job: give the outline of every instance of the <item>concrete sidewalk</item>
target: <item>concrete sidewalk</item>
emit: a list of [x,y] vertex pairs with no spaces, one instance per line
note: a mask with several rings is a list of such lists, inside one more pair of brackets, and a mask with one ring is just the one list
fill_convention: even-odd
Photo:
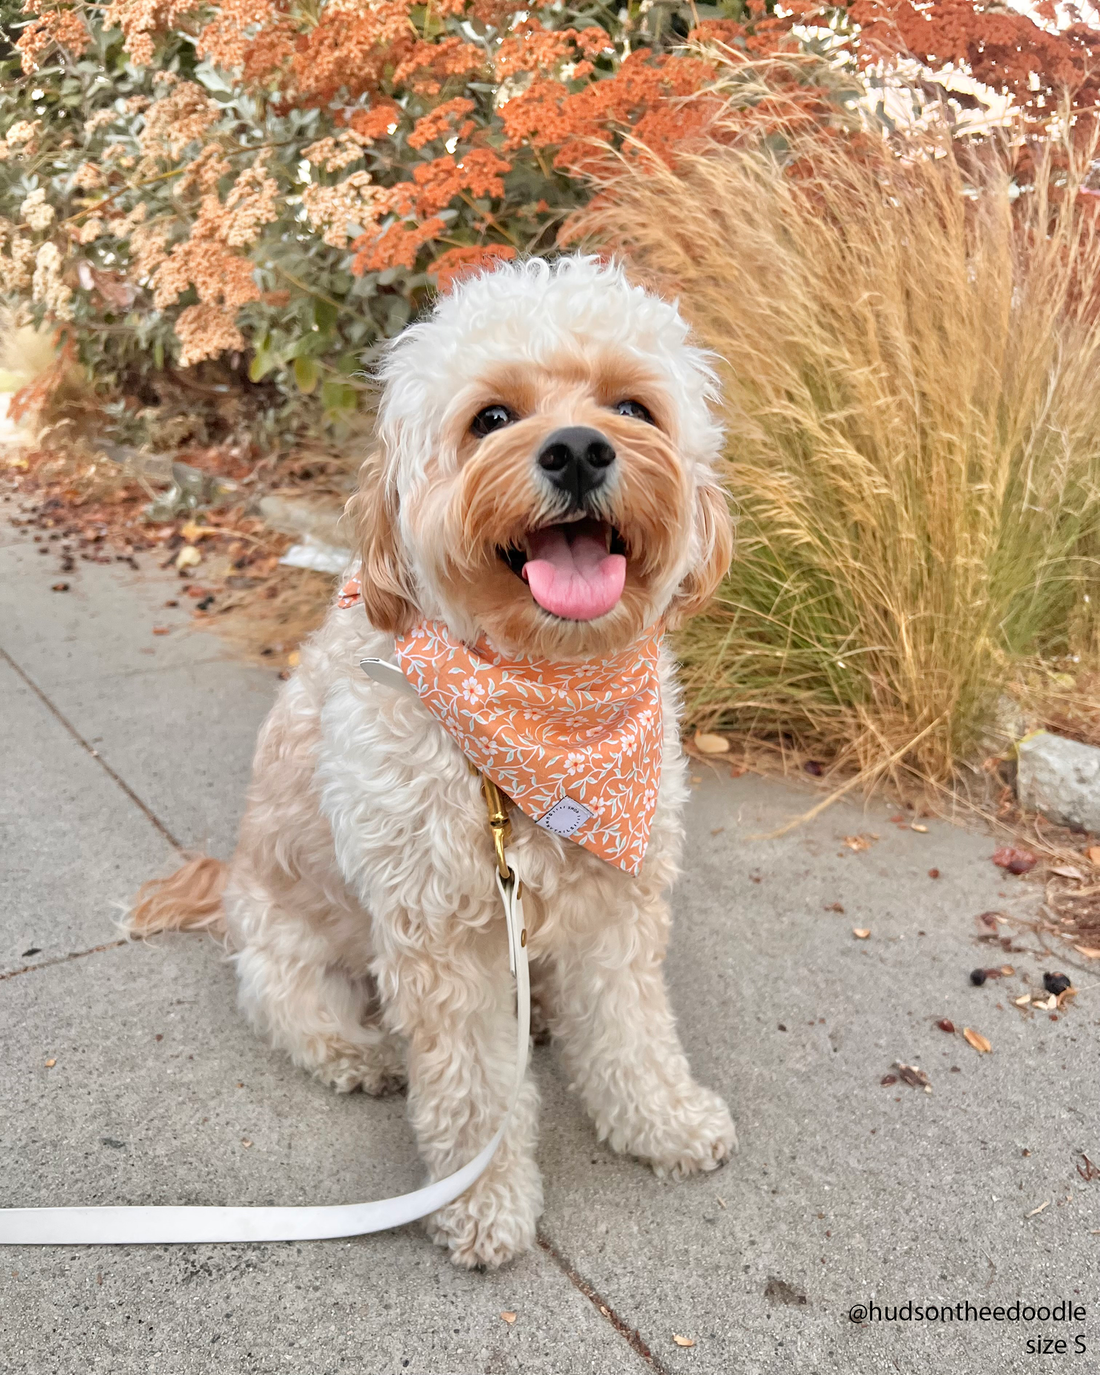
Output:
[[[691,836],[668,969],[684,1041],[698,1077],[728,1097],[742,1150],[721,1172],[675,1184],[599,1147],[549,1048],[537,1049],[546,1203],[540,1250],[495,1275],[458,1272],[414,1227],[353,1241],[255,1246],[0,1251],[0,1373],[261,1372],[457,1375],[556,1372],[1015,1372],[1044,1366],[1027,1342],[1063,1339],[1057,1369],[1100,1370],[1100,1183],[1080,1177],[1081,1152],[1100,1163],[1100,976],[1046,958],[1026,932],[1012,952],[977,940],[982,910],[1027,914],[1037,889],[994,868],[990,839],[931,821],[925,834],[891,824],[887,810],[841,805],[779,840],[753,840],[807,807],[814,795],[750,777],[729,781],[700,768],[688,818]],[[68,593],[53,593],[54,563],[3,520],[0,546],[0,1204],[349,1202],[394,1194],[422,1182],[402,1101],[334,1096],[259,1044],[235,1014],[233,980],[215,943],[192,936],[121,945],[111,917],[144,878],[169,870],[181,845],[230,852],[255,734],[277,686],[275,674],[243,666],[163,603],[179,589],[172,574],[79,563]],[[852,1304],[1050,1304],[1062,1298],[1089,1308],[1086,1321],[849,1321]],[[1057,966],[1074,972],[1081,996],[1058,1020],[1017,1011],[1012,1001]],[[929,1073],[933,1092],[880,1082],[898,1060]],[[989,1056],[935,1026],[943,1017],[990,1038]],[[1016,974],[973,988],[969,969],[1008,961]],[[843,843],[857,834],[879,837],[859,851]]]

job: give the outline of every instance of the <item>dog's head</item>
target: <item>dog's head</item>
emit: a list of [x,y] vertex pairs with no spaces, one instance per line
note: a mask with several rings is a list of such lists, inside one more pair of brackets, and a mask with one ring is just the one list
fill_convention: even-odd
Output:
[[375,627],[399,633],[422,617],[444,620],[455,634],[471,643],[483,634],[501,651],[515,655],[566,658],[616,652],[660,619],[671,625],[705,604],[729,563],[732,537],[728,505],[713,473],[722,435],[710,412],[715,382],[702,352],[687,343],[687,326],[675,306],[629,284],[621,268],[585,256],[507,265],[462,284],[395,341],[380,372],[384,383],[378,426],[381,452],[364,466],[352,507],[363,558],[361,578],[365,608]]

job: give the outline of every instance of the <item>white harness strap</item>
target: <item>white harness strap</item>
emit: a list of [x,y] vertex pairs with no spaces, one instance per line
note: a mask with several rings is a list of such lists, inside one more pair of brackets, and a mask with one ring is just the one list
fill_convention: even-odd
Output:
[[[80,1245],[257,1242],[324,1239],[361,1235],[399,1227],[441,1209],[470,1188],[488,1167],[512,1119],[525,1078],[530,1030],[530,986],[522,903],[522,887],[510,864],[506,878],[497,873],[496,882],[503,904],[508,935],[510,966],[516,981],[517,1005],[516,1071],[508,1108],[495,1135],[474,1159],[453,1174],[409,1194],[385,1200],[350,1205],[271,1207],[164,1206],[68,1207],[0,1209],[0,1245]],[[397,681],[380,669],[377,680],[398,687]],[[492,822],[498,847],[502,847],[501,830]]]

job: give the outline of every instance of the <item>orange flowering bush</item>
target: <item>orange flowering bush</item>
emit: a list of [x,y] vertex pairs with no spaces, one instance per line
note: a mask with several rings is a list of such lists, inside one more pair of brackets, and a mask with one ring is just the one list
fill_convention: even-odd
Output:
[[290,391],[317,394],[331,418],[356,407],[373,349],[417,312],[426,293],[496,259],[553,251],[567,234],[570,216],[591,199],[592,174],[644,147],[666,161],[703,134],[732,138],[746,128],[768,131],[771,105],[824,125],[861,92],[858,71],[911,51],[931,71],[951,63],[1012,96],[1034,120],[1046,119],[1067,83],[1081,105],[1095,100],[1092,31],[1062,26],[1048,0],[1035,19],[961,0],[855,0],[849,5],[794,1],[780,13],[771,0],[725,0],[701,13],[693,3],[632,3],[619,10],[561,4],[516,11],[491,0],[319,0],[21,0],[0,0],[11,47],[0,49],[0,293],[33,317],[61,325],[94,375],[110,386],[219,359]]

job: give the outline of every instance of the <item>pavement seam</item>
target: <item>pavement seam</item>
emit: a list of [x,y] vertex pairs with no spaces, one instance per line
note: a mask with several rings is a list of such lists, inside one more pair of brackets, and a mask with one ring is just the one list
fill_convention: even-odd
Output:
[[553,1261],[565,1276],[656,1375],[670,1375],[668,1368],[654,1355],[636,1328],[630,1327],[604,1299],[594,1287],[581,1275],[544,1232],[540,1231],[536,1237],[538,1245]]
[[0,982],[20,975],[51,967],[129,944],[129,940],[124,938],[115,941],[102,944],[80,951],[67,953],[32,965],[28,965],[0,974]]
[[35,694],[57,720],[73,738],[142,812],[160,834],[180,853],[184,852],[183,845],[151,809],[89,743],[34,681],[11,656],[7,651],[0,647],[0,656]]

